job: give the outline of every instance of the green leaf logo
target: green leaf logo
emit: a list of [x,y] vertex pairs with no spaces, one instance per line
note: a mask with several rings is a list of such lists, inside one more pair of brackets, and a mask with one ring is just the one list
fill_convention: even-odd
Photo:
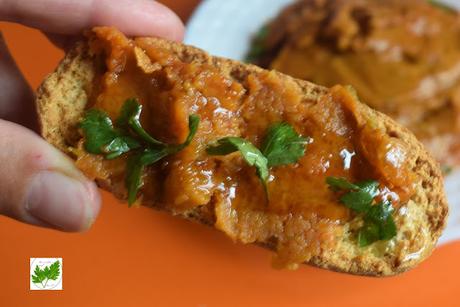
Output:
[[55,281],[59,279],[61,275],[61,263],[58,259],[50,265],[46,266],[40,266],[39,264],[35,265],[33,273],[31,276],[32,282],[38,287],[42,289],[47,289],[49,281]]

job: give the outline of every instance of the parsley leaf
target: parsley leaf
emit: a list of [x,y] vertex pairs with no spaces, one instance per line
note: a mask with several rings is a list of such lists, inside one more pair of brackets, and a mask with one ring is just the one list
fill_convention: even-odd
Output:
[[326,180],[326,182],[333,191],[348,190],[358,190],[359,188],[358,186],[351,183],[347,180],[343,178],[333,177],[328,177]]
[[211,155],[226,155],[237,151],[241,151],[240,152],[246,162],[251,166],[255,166],[257,174],[266,190],[268,176],[269,178],[268,163],[267,159],[253,144],[246,140],[238,137],[228,137],[220,139],[215,145],[207,147],[207,153]]
[[135,99],[127,99],[121,109],[120,114],[116,121],[116,128],[113,124],[112,121],[104,111],[93,109],[88,111],[80,124],[85,138],[85,150],[90,153],[95,154],[104,154],[106,159],[115,159],[126,153],[132,153],[127,162],[127,167],[125,179],[125,185],[128,191],[128,202],[131,206],[135,201],[139,190],[143,184],[142,175],[146,167],[155,163],[169,155],[175,154],[182,150],[190,144],[197,132],[200,120],[198,116],[194,115],[189,115],[189,133],[184,143],[176,145],[172,145],[164,143],[152,137],[141,125],[140,118],[142,111],[142,105]]
[[84,146],[86,151],[93,154],[105,154],[107,159],[113,159],[129,151],[140,147],[140,143],[130,136],[122,133],[122,132],[114,128],[111,120],[105,112],[99,110],[93,109],[87,112],[83,120],[80,124],[82,130],[85,137],[85,142]]
[[365,223],[363,227],[359,229],[357,238],[358,244],[361,247],[365,247],[379,240],[379,228],[377,224],[375,223]]
[[247,163],[251,166],[255,166],[257,174],[263,185],[266,194],[268,198],[267,182],[269,177],[269,167],[284,165],[297,162],[305,153],[305,146],[308,142],[308,138],[304,138],[297,134],[292,126],[286,123],[279,123],[270,126],[268,130],[262,146],[262,151],[245,139],[237,137],[228,137],[218,140],[216,144],[207,147],[207,153],[211,155],[226,155],[240,150],[240,152]]
[[356,186],[358,186],[360,190],[365,192],[372,196],[372,198],[373,198],[379,195],[379,183],[376,181],[368,180],[370,181],[365,181],[357,183],[356,182]]
[[128,191],[128,204],[131,206],[136,200],[138,191],[143,185],[142,175],[146,167],[155,163],[169,155],[167,148],[160,149],[147,149],[130,157],[127,164],[127,173],[125,179],[125,184]]
[[310,140],[301,136],[296,132],[292,126],[286,123],[279,123],[273,125],[269,128],[262,147],[262,152],[268,161],[268,167],[270,167],[295,163],[305,154],[305,146]]
[[361,247],[367,246],[378,240],[388,240],[396,236],[397,232],[396,226],[393,218],[392,214],[394,210],[390,202],[382,202],[378,204],[371,206],[368,212],[364,218],[364,226],[359,230],[358,237],[358,242]]
[[57,280],[60,274],[60,261],[58,260],[56,261],[50,265],[48,272],[47,277],[52,280]]
[[390,202],[381,202],[374,205],[374,198],[379,195],[379,183],[376,181],[365,181],[354,184],[343,178],[327,177],[326,181],[330,188],[336,192],[347,192],[340,197],[340,202],[352,210],[357,213],[363,214],[364,225],[358,231],[358,235],[357,239],[360,247],[364,247],[380,240],[388,240],[394,237],[397,231],[395,223],[392,214],[394,210]]
[[135,99],[128,99],[124,104],[121,110],[119,118],[117,120],[117,124],[122,127],[126,127],[128,126],[142,139],[146,142],[152,145],[164,145],[163,143],[150,136],[142,127],[140,121],[140,117],[142,110],[142,105]]
[[380,237],[384,240],[392,239],[391,238],[396,235],[396,227],[393,219],[392,214],[394,210],[390,202],[386,201],[387,202],[381,202],[378,204],[371,207],[369,211],[366,215],[365,220],[366,222],[370,222],[377,223],[380,229]]
[[85,137],[85,150],[90,153],[97,154],[103,154],[102,147],[105,145],[113,141],[118,135],[115,131],[113,127],[112,122],[105,112],[98,110],[91,109],[87,112],[84,119],[80,125],[84,133]]
[[107,153],[106,158],[107,159],[114,159],[120,156],[125,153],[129,152],[130,150],[138,148],[141,146],[139,142],[133,138],[128,136],[120,136],[115,138],[110,142],[110,143],[102,147],[102,152]]
[[41,284],[43,288],[45,288],[49,280],[56,280],[59,278],[60,272],[60,262],[61,261],[57,260],[49,266],[46,266],[42,269],[37,265],[34,270],[34,274],[32,276],[32,282],[37,284],[39,283]]
[[151,147],[146,149],[142,152],[131,156],[127,165],[127,173],[125,179],[125,185],[128,191],[128,204],[131,205],[136,201],[138,191],[143,185],[142,175],[146,167],[155,163],[168,156],[179,152],[190,144],[197,132],[199,124],[199,117],[195,115],[191,115],[189,118],[189,133],[184,143],[177,145],[169,145],[161,143],[161,146]]
[[342,196],[340,200],[344,205],[353,210],[360,213],[363,212],[367,212],[372,203],[374,198],[379,194],[378,187],[378,182],[374,181],[363,181],[352,186],[356,186],[349,190],[354,190]]
[[34,274],[32,276],[32,281],[35,283],[41,283],[47,278],[43,269],[42,271],[38,265],[35,267]]
[[353,192],[351,192],[344,194],[340,199],[341,203],[345,205],[347,207],[359,213],[366,212],[368,211],[371,204],[373,200],[373,198],[370,194],[365,191],[361,190]]
[[190,115],[189,118],[189,133],[184,143],[174,146],[170,146],[170,154],[176,153],[182,150],[186,147],[189,146],[197,132],[199,126],[200,118],[196,115]]

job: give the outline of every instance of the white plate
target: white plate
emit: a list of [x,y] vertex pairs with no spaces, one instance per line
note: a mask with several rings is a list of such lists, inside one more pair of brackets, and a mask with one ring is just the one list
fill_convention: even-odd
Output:
[[[211,54],[239,60],[243,59],[249,47],[251,38],[260,28],[264,24],[271,18],[275,17],[281,8],[294,1],[290,0],[230,0],[226,1],[218,0],[205,0],[197,9],[190,20],[187,26],[186,39],[186,43],[199,47],[207,51]],[[446,189],[450,206],[450,214],[447,228],[439,242],[441,244],[456,240],[460,240],[460,169],[446,178]],[[460,7],[458,0],[446,0],[445,2]]]

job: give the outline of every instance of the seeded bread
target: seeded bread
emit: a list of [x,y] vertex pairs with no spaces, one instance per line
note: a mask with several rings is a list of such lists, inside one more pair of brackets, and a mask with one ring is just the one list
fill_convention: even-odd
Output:
[[[358,111],[381,127],[390,135],[398,138],[408,145],[410,149],[408,164],[421,180],[417,183],[416,192],[408,203],[400,208],[395,220],[398,227],[398,236],[389,243],[377,243],[367,248],[359,248],[347,231],[334,250],[322,250],[319,255],[313,258],[307,263],[325,269],[354,274],[376,276],[385,276],[398,274],[412,268],[430,255],[445,225],[448,209],[443,187],[442,175],[439,167],[413,135],[407,130],[388,117],[371,109],[363,104],[359,104]],[[66,56],[54,73],[49,75],[38,90],[36,100],[43,137],[60,150],[72,156],[70,149],[80,137],[77,126],[82,116],[92,92],[93,80],[101,68],[98,59],[90,53],[86,42],[79,42]],[[226,76],[241,81],[251,72],[259,72],[261,68],[226,59],[211,56],[200,49],[156,38],[151,38],[152,42],[178,56],[184,62],[209,63],[215,66]],[[180,215],[187,219],[211,226],[215,224],[215,217],[211,207],[205,205]],[[307,98],[314,99],[326,93],[329,89],[301,80],[295,80],[288,76],[279,73],[281,80],[293,80]],[[99,181],[98,185],[118,196],[122,197],[115,182]],[[258,244],[271,249],[275,249],[274,242],[259,242]],[[154,208],[156,204],[144,204]]]

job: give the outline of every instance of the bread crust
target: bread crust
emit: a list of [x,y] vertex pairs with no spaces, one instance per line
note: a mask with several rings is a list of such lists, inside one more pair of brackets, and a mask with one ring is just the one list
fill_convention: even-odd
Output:
[[[448,209],[443,186],[443,178],[438,164],[427,152],[413,134],[388,117],[371,109],[364,104],[358,104],[358,112],[373,120],[388,134],[401,140],[411,148],[408,163],[421,179],[416,188],[416,192],[407,205],[401,208],[396,220],[398,227],[398,235],[390,245],[377,243],[368,248],[362,249],[346,234],[337,245],[336,250],[325,250],[310,260],[307,264],[330,270],[360,275],[379,276],[386,276],[398,274],[412,268],[430,255],[445,225]],[[62,151],[72,156],[70,148],[79,137],[77,125],[81,119],[92,90],[92,85],[98,69],[97,59],[90,52],[86,42],[81,41],[67,54],[54,73],[50,74],[38,89],[36,101],[42,136],[50,143]],[[175,54],[183,61],[188,62],[212,64],[227,76],[239,81],[243,80],[248,74],[261,71],[261,68],[231,60],[211,56],[199,49],[157,38],[150,38],[154,44]],[[209,206],[202,206],[185,213],[168,212],[199,223],[214,226],[215,217]],[[277,72],[282,80],[294,81],[307,98],[314,99],[319,95],[327,93],[328,89],[302,80],[297,80]],[[98,181],[99,186],[121,197],[114,184],[108,181]],[[273,250],[277,247],[272,242],[258,244]],[[153,204],[144,204],[165,211]]]

